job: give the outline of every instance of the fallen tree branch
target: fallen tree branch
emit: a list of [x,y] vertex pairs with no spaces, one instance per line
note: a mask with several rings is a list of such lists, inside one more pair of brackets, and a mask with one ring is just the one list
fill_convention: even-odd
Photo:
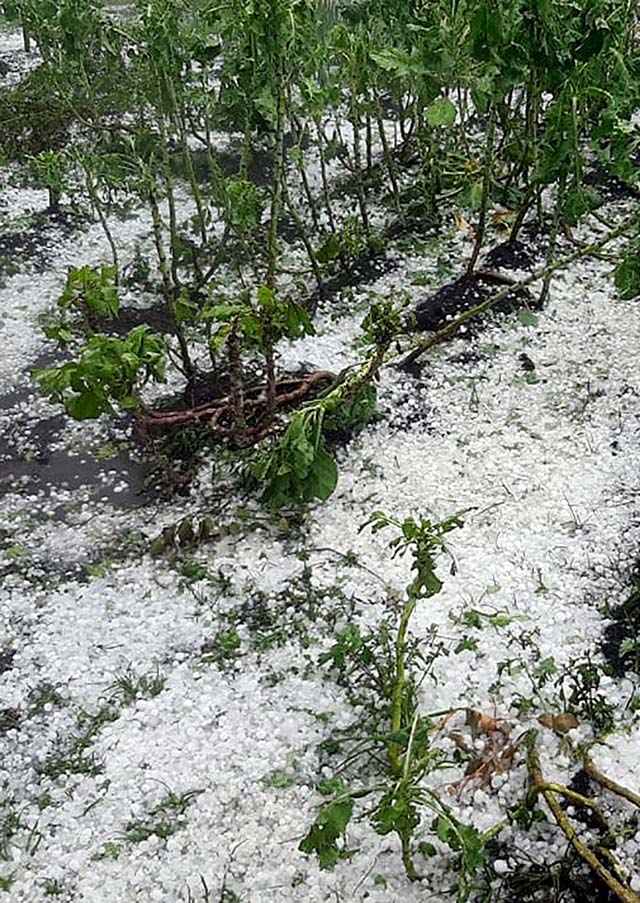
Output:
[[[231,395],[226,395],[201,405],[181,411],[145,411],[138,420],[143,427],[170,428],[214,419],[219,420],[232,405]],[[335,381],[336,375],[329,371],[318,371],[305,377],[280,381],[277,385],[278,390],[293,387],[289,390],[276,395],[275,404],[276,408],[285,406],[303,399],[318,383]],[[245,408],[255,408],[266,403],[266,383],[248,387],[245,391]]]
[[567,267],[581,259],[595,254],[608,244],[625,233],[637,223],[640,217],[640,213],[636,211],[599,239],[558,260],[540,268],[521,280],[511,284],[462,314],[443,328],[418,342],[399,364],[402,369],[407,369],[426,351],[456,334],[465,323],[489,311],[506,297],[527,287],[533,283]]

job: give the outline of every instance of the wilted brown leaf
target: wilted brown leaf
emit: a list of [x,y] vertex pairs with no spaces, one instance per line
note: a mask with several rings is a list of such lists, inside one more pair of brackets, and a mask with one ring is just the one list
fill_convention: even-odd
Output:
[[498,730],[498,721],[494,717],[476,710],[467,709],[467,722],[474,736],[481,734],[490,734]]
[[549,728],[560,734],[564,734],[580,725],[578,720],[572,713],[561,713],[559,714],[545,713],[539,716],[538,721],[542,726]]

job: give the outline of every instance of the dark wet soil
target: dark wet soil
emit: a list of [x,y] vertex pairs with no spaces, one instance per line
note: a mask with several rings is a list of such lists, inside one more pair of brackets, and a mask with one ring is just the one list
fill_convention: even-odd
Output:
[[636,673],[640,672],[640,649],[625,651],[625,644],[631,644],[640,638],[640,562],[639,562],[633,579],[634,589],[626,601],[611,612],[611,621],[605,629],[601,646],[602,653],[608,664],[613,676],[620,678],[629,672]]
[[[135,508],[144,503],[143,497],[146,467],[123,452],[101,463],[90,457],[73,456],[64,451],[50,452],[35,460],[26,461],[13,458],[0,460],[0,497],[16,490],[17,482],[21,492],[31,495],[44,491],[61,490],[73,490],[86,487],[93,489],[92,495],[119,508]],[[127,482],[127,488],[121,492],[116,492],[111,484],[102,482],[109,470],[116,470],[118,475],[112,479]]]
[[[414,328],[419,331],[437,331],[449,322],[508,286],[508,280],[486,273],[477,273],[472,276],[464,276],[446,285],[417,304],[414,310]],[[524,307],[537,308],[539,303],[527,289],[514,292],[495,305],[490,312],[505,314],[514,312]],[[467,333],[472,332],[489,314],[489,312],[482,317],[475,318]]]
[[518,855],[509,844],[498,840],[492,840],[486,846],[491,861],[498,859],[516,859],[520,865],[500,880],[499,890],[495,885],[495,874],[491,868],[486,874],[492,886],[486,898],[504,903],[597,903],[616,903],[617,899],[595,875],[584,867],[584,862],[568,847],[559,851],[557,861],[538,863],[533,856]]
[[16,730],[19,728],[21,719],[19,710],[14,708],[0,708],[0,736],[1,736],[11,730]]
[[[100,461],[87,450],[82,455],[73,455],[67,450],[54,448],[65,428],[65,417],[61,414],[31,423],[22,412],[12,412],[17,405],[28,400],[33,390],[27,386],[0,398],[0,413],[9,412],[9,427],[5,424],[0,435],[0,497],[15,491],[30,495],[42,492],[49,493],[53,490],[91,488],[93,496],[106,500],[118,508],[134,508],[144,503],[143,493],[146,476],[146,465],[136,460],[128,450],[114,448],[114,455]],[[115,493],[112,482],[127,481],[127,490]],[[109,471],[117,471],[117,478],[106,477]],[[28,454],[21,453],[20,447],[28,448]]]
[[597,189],[607,201],[614,201],[640,197],[640,191],[607,171],[602,165],[594,165],[592,169],[586,174],[583,181],[585,185]]
[[176,328],[174,319],[164,303],[160,301],[156,304],[143,308],[125,307],[121,308],[117,317],[101,324],[101,331],[118,336],[123,336],[127,334],[133,329],[141,325],[147,325],[155,332],[165,335],[174,335]]
[[346,289],[368,284],[375,281],[385,274],[397,269],[400,264],[399,260],[388,256],[383,252],[373,254],[367,253],[360,256],[351,263],[348,268],[341,269],[337,274],[327,279],[323,283],[322,292],[318,289],[311,294],[305,303],[306,309],[313,313],[321,301],[327,302],[335,299]]
[[[273,169],[272,154],[267,150],[256,145],[252,150],[251,158],[248,169],[247,178],[256,185],[263,188],[271,186]],[[231,148],[214,151],[214,162],[226,178],[236,177],[240,169],[241,161],[241,150]],[[212,177],[209,155],[206,150],[195,149],[191,155],[195,173],[197,180],[203,183],[211,181]],[[188,170],[185,162],[181,155],[176,154],[173,159],[173,165],[177,174],[184,178],[188,178]],[[284,142],[287,147],[292,146],[292,141],[289,136]]]
[[282,217],[278,222],[277,232],[280,239],[289,244],[293,244],[300,241],[302,237],[301,231],[298,225],[292,217]]
[[0,647],[0,676],[12,668],[15,655],[15,650],[8,648],[4,648]]
[[[229,382],[227,376],[210,373],[199,374],[190,386],[181,391],[172,393],[162,397],[153,405],[155,411],[182,411],[197,406],[206,404],[213,399],[227,395],[229,391]],[[247,384],[253,380],[248,374],[245,380]]]
[[534,260],[534,256],[529,248],[522,241],[516,240],[502,242],[491,249],[484,259],[484,266],[499,269],[499,268],[512,269],[529,269],[533,266]]

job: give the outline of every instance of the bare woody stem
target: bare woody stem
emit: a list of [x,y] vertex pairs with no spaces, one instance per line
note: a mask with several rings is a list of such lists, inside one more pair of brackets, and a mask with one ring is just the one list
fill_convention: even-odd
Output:
[[634,792],[612,780],[597,769],[593,761],[589,756],[585,756],[583,762],[585,770],[590,777],[604,788],[614,793],[640,808],[640,796]]
[[605,246],[631,229],[639,220],[640,212],[635,212],[598,240],[537,270],[527,277],[511,284],[459,316],[440,330],[419,341],[399,365],[404,368],[411,366],[425,351],[445,341],[457,333],[465,323],[487,312],[505,298],[554,272],[567,268],[577,261],[597,253]]
[[493,165],[495,132],[496,126],[496,113],[492,106],[490,116],[486,139],[486,143],[480,212],[475,241],[472,253],[467,266],[467,275],[472,275],[484,242],[485,234]]
[[567,788],[547,783],[543,776],[539,756],[535,747],[537,732],[531,731],[527,739],[527,765],[531,788],[530,795],[531,802],[539,795],[544,798],[558,826],[566,836],[570,844],[581,858],[616,897],[622,903],[640,903],[640,897],[631,889],[622,884],[602,863],[597,856],[581,839],[557,800],[556,794],[567,795]]

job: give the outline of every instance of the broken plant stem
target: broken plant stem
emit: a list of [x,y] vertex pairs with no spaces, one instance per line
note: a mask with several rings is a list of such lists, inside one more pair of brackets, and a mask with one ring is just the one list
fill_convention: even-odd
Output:
[[599,239],[537,270],[523,279],[508,286],[462,314],[440,330],[419,341],[400,363],[401,368],[408,368],[428,349],[441,343],[457,333],[465,323],[487,312],[505,298],[554,272],[567,268],[577,261],[592,255],[608,244],[628,231],[639,221],[640,213],[636,211]]
[[[149,410],[144,412],[143,425],[165,428],[173,428],[210,419],[215,416],[218,421],[225,413],[235,413],[237,400],[230,394],[205,404],[182,411],[157,411]],[[335,375],[329,371],[317,371],[304,378],[278,381],[277,388],[288,390],[276,395],[276,407],[283,407],[301,402],[320,382],[331,382],[335,380]],[[242,395],[242,412],[264,407],[265,383],[243,388]]]
[[[402,726],[402,715],[405,696],[406,679],[405,672],[407,649],[406,636],[411,617],[415,609],[417,600],[414,596],[410,596],[404,604],[394,645],[395,657],[395,675],[391,705],[391,730],[394,734],[400,731]],[[402,745],[393,742],[389,748],[389,759],[393,773],[397,775],[402,772],[401,760],[402,750]]]
[[557,785],[547,783],[543,776],[539,756],[535,746],[538,731],[531,730],[527,739],[527,767],[531,785],[530,796],[532,802],[539,794],[544,798],[556,822],[576,852],[621,903],[640,903],[640,897],[630,888],[623,885],[602,863],[597,856],[581,839],[557,800],[556,795],[561,790],[563,795],[567,796],[567,788],[561,788]]
[[586,754],[583,761],[585,770],[590,777],[604,788],[622,797],[636,806],[640,808],[640,796],[634,792],[612,780],[601,772],[595,765],[592,759]]
[[562,796],[570,802],[582,807],[590,810],[599,826],[605,830],[609,830],[609,826],[600,807],[590,799],[562,785],[552,782],[545,782],[537,787],[538,792],[547,791]]

